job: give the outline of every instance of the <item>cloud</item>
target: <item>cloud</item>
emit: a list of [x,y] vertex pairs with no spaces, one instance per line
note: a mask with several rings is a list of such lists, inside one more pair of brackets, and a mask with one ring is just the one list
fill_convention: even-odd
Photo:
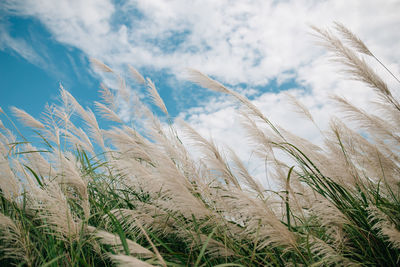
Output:
[[[341,21],[359,34],[380,55],[386,59],[392,59],[395,53],[398,57],[395,40],[400,39],[400,33],[388,30],[399,22],[398,15],[400,8],[393,0],[383,3],[375,1],[311,1],[307,0],[293,1],[214,1],[210,0],[198,1],[172,0],[167,2],[159,0],[131,1],[118,5],[107,0],[93,1],[67,1],[31,0],[29,1],[6,1],[8,9],[18,14],[36,17],[47,27],[57,41],[80,48],[88,55],[99,58],[116,67],[129,63],[138,68],[149,66],[158,69],[166,68],[178,75],[187,67],[197,68],[229,84],[246,83],[255,85],[266,84],[271,77],[278,77],[286,71],[296,69],[307,63],[320,54],[320,50],[314,48],[307,24],[326,25],[335,20]],[[381,47],[382,42],[387,48]],[[375,18],[372,24],[371,17]]]
[[24,39],[16,38],[10,35],[6,26],[2,24],[0,24],[0,50],[4,50],[9,49],[23,58],[29,62],[36,65],[39,65],[43,63],[43,61],[41,58],[33,49]]

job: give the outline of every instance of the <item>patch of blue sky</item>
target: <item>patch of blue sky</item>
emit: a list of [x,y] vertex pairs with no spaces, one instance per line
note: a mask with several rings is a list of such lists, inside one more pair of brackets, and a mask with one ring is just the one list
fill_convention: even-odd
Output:
[[[134,34],[136,28],[146,29],[146,23],[150,22],[152,18],[147,17],[150,15],[144,13],[138,8],[136,6],[135,2],[115,1],[115,7],[117,11],[113,14],[111,21],[111,28],[116,31],[125,26],[128,29]],[[138,41],[134,36],[129,41],[133,43],[140,42],[145,42],[151,44],[151,46],[157,47],[162,53],[172,53],[179,49],[181,49],[191,32],[183,26],[178,29],[163,32],[158,36],[141,36]],[[188,52],[197,52],[197,47],[191,46],[187,48]]]
[[[197,54],[200,53],[204,53],[208,52],[212,50],[212,48],[208,43],[206,40],[201,40],[200,39],[199,44],[193,45],[185,45],[183,51],[187,53]],[[206,58],[210,58],[206,55],[205,56]]]
[[264,58],[264,57],[261,52],[262,51],[257,50],[253,50],[252,53],[252,62],[251,67],[255,67],[259,66]]
[[[147,39],[146,42],[153,46],[154,46],[161,50],[159,51],[165,54],[169,54],[173,53],[178,50],[182,52],[186,50],[185,47],[183,47],[186,43],[187,38],[191,33],[189,30],[185,29],[181,29],[179,30],[173,30],[165,32],[161,36]],[[197,49],[196,48],[192,46],[193,47],[189,47],[189,51],[187,52],[193,52]]]
[[[249,86],[243,88],[247,88],[255,90],[257,93],[252,94],[248,96],[251,99],[260,95],[261,94],[269,92],[273,93],[277,93],[290,90],[291,89],[300,89],[306,91],[307,89],[302,84],[298,82],[295,76],[284,79],[283,81],[276,77],[271,78],[267,83],[263,85],[253,86],[249,87]],[[244,86],[246,86],[245,83]]]
[[15,39],[22,40],[28,44],[36,53],[40,57],[39,61],[30,62],[13,50],[11,42],[0,50],[0,105],[6,112],[10,106],[15,106],[24,110],[36,118],[40,118],[46,104],[56,102],[59,97],[59,85],[61,84],[77,98],[82,106],[88,106],[93,109],[93,100],[99,100],[98,92],[99,82],[91,73],[88,60],[84,54],[79,50],[70,46],[66,46],[54,41],[47,29],[38,21],[30,18],[14,17],[8,17],[6,27],[8,31],[8,35]]
[[124,1],[114,1],[114,6],[117,10],[112,16],[110,24],[112,29],[117,31],[120,27],[124,25],[128,27],[132,27],[134,28],[136,23],[140,23],[145,17],[145,16],[134,4]]

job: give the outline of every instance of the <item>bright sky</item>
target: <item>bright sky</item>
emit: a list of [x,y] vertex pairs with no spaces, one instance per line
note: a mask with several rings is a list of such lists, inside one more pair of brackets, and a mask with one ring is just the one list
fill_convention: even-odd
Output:
[[[400,73],[400,0],[328,0],[322,1],[300,0],[253,0],[243,1],[221,0],[145,0],[139,1],[83,0],[2,0],[0,4],[0,107],[7,111],[10,106],[18,106],[38,118],[46,102],[54,102],[58,95],[59,82],[72,93],[82,105],[92,107],[92,102],[99,99],[97,91],[101,80],[113,87],[112,80],[89,65],[89,58],[96,58],[110,66],[128,80],[129,88],[143,93],[143,88],[137,86],[129,76],[127,65],[129,64],[154,81],[172,116],[184,118],[200,132],[236,149],[243,159],[249,160],[250,154],[235,113],[236,106],[223,96],[192,85],[186,80],[185,71],[188,67],[197,69],[247,96],[273,121],[304,137],[318,142],[319,131],[300,119],[285,102],[284,91],[292,93],[310,109],[321,128],[325,128],[335,111],[328,99],[328,95],[334,93],[344,96],[361,107],[367,108],[373,94],[370,89],[357,82],[343,80],[338,71],[340,67],[330,62],[324,50],[316,45],[309,26],[328,27],[335,21],[341,22],[357,34],[378,57],[395,73]],[[387,82],[395,91],[400,88],[388,77]],[[383,71],[375,66],[379,74]]]

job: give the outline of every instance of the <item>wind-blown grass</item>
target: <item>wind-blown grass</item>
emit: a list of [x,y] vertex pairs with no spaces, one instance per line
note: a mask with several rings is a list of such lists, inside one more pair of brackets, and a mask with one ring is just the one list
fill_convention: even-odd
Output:
[[[177,122],[185,135],[201,150],[201,159],[194,158],[182,142],[153,83],[131,67],[131,71],[139,83],[146,85],[152,99],[168,118],[168,124],[161,122],[150,110],[129,93],[120,77],[123,95],[118,97],[102,85],[103,103],[96,103],[100,115],[114,123],[110,129],[101,129],[93,111],[82,107],[69,92],[61,88],[61,104],[47,106],[45,119],[39,121],[20,109],[13,108],[14,115],[37,133],[41,141],[37,146],[10,130],[0,123],[0,265],[55,266],[248,266],[398,266],[400,262],[400,167],[399,104],[388,86],[361,57],[368,56],[379,61],[363,42],[341,24],[336,24],[336,33],[315,28],[322,41],[345,66],[350,78],[358,80],[373,88],[378,96],[380,117],[355,107],[344,98],[333,97],[347,115],[349,120],[359,124],[359,130],[352,129],[337,118],[331,120],[330,129],[323,134],[324,146],[313,144],[273,124],[249,100],[199,72],[191,69],[191,80],[200,85],[229,95],[242,106],[241,112],[243,127],[247,131],[256,154],[262,159],[268,158],[269,174],[274,180],[274,190],[263,188],[232,149],[226,158],[214,142],[204,138],[184,122]],[[132,113],[140,124],[124,124],[116,108],[117,97],[122,101],[136,101]],[[313,122],[312,114],[295,99],[291,101]],[[282,162],[276,155],[278,150],[287,154],[294,164]],[[114,73],[112,69],[97,60],[92,61],[103,71]],[[75,114],[87,125],[84,131],[77,126]],[[9,116],[0,108],[0,112],[6,120]]]

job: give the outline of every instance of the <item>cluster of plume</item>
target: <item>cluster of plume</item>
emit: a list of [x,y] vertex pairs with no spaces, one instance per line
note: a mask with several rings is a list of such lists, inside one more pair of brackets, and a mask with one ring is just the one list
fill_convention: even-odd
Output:
[[[161,120],[128,89],[120,76],[115,74],[121,86],[118,96],[102,84],[101,91],[103,102],[95,102],[96,108],[102,119],[98,121],[93,111],[80,105],[70,93],[61,87],[61,104],[47,106],[44,119],[37,120],[21,109],[12,108],[12,112],[23,123],[36,132],[41,141],[37,148],[16,130],[5,129],[0,120],[0,187],[1,191],[0,226],[0,255],[6,263],[36,265],[50,259],[41,258],[37,231],[65,245],[65,255],[57,259],[62,264],[72,264],[75,255],[71,252],[76,244],[89,247],[86,251],[98,256],[103,264],[110,262],[124,266],[215,265],[225,263],[229,266],[291,266],[376,265],[387,266],[399,264],[400,232],[400,165],[399,150],[400,105],[388,86],[366,62],[363,57],[369,57],[378,60],[360,39],[342,25],[336,23],[335,32],[314,28],[323,43],[345,67],[350,78],[359,80],[376,91],[380,115],[370,114],[338,96],[332,98],[352,122],[358,123],[359,129],[352,129],[337,117],[331,120],[329,129],[322,132],[324,144],[319,146],[301,138],[275,125],[249,100],[218,82],[195,70],[190,70],[190,79],[200,86],[226,94],[239,103],[243,126],[256,155],[263,159],[267,158],[270,178],[274,179],[274,188],[265,188],[249,171],[233,150],[223,153],[214,142],[203,137],[183,121],[173,122],[153,82],[130,66],[130,71],[138,83],[146,87],[153,102],[165,115],[166,119]],[[128,124],[119,116],[117,101],[133,106],[128,115],[134,119]],[[201,157],[194,158],[182,140],[191,140],[201,153]],[[306,117],[314,122],[312,114],[292,96],[291,100]],[[97,60],[92,60],[99,69],[114,74],[113,70]],[[282,162],[276,154],[284,152],[292,158],[290,163]],[[99,126],[106,120],[112,121],[105,130]],[[4,111],[0,110],[4,118],[9,118]],[[177,134],[176,126],[184,137]]]

